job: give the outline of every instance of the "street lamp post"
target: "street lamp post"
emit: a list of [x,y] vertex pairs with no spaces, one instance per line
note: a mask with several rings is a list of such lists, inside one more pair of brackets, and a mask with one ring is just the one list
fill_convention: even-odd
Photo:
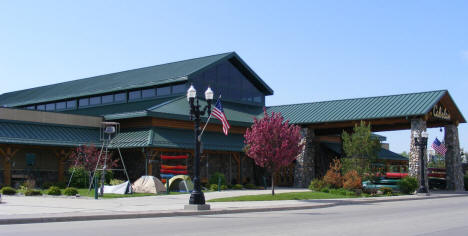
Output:
[[191,194],[189,202],[189,207],[195,205],[199,206],[201,205],[205,205],[205,199],[204,195],[202,191],[199,177],[200,159],[200,137],[199,139],[200,131],[200,117],[206,114],[207,112],[208,116],[211,112],[211,105],[213,98],[213,92],[209,86],[205,93],[205,98],[208,104],[202,108],[199,104],[199,100],[196,96],[196,91],[192,84],[187,92],[187,98],[189,102],[190,106],[190,119],[194,121],[195,154],[194,161],[194,177],[193,181],[194,185],[194,188]]
[[428,132],[424,131],[420,133],[414,130],[413,134],[415,145],[419,146],[420,156],[420,185],[417,191],[417,193],[428,193],[425,182],[425,164],[424,157],[427,145],[428,137]]

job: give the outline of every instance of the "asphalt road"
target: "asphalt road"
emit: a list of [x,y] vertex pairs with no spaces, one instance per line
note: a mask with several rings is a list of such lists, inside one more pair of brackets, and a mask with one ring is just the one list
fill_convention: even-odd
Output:
[[210,235],[310,235],[401,235],[468,235],[468,197],[394,202],[339,206],[335,207],[309,210],[235,214],[203,216],[157,218],[122,220],[111,220],[13,225],[0,225],[0,236],[13,235],[17,236],[24,235],[129,235]]

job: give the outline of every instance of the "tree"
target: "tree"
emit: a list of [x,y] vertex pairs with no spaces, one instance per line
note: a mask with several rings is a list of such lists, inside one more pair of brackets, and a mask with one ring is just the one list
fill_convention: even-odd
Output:
[[342,135],[343,145],[343,149],[347,157],[343,161],[343,171],[345,175],[347,171],[355,170],[362,176],[370,174],[372,176],[366,176],[369,178],[375,177],[378,171],[375,167],[373,169],[371,165],[376,163],[379,150],[381,149],[381,145],[380,140],[376,137],[372,135],[370,123],[366,125],[365,121],[361,121],[360,125],[355,125],[353,129],[353,133],[349,134],[344,130]]
[[284,121],[284,119],[280,113],[272,113],[270,117],[264,108],[264,117],[259,120],[255,118],[252,126],[248,128],[244,136],[246,145],[245,149],[247,156],[253,159],[256,165],[267,169],[271,173],[272,187],[272,195],[274,195],[274,177],[281,167],[288,166],[291,162],[295,160],[302,150],[303,146],[300,142],[301,140],[300,127],[295,125],[290,125],[288,121]]
[[[78,147],[71,153],[70,158],[75,167],[81,167],[86,171],[91,179],[92,174],[95,169],[98,162],[100,150],[92,144],[88,145],[82,145]],[[106,164],[107,168],[112,168],[116,166],[118,161],[113,159],[111,154],[107,159]],[[104,163],[104,152],[99,161],[98,167],[102,167]]]

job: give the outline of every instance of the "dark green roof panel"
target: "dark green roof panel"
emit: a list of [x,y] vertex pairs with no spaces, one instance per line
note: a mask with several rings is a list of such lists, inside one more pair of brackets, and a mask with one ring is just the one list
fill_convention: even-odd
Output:
[[97,128],[78,127],[55,125],[6,121],[0,121],[0,143],[13,144],[38,145],[63,146],[76,146],[84,144],[99,144],[100,140],[99,129]]
[[299,124],[333,122],[387,118],[425,115],[447,92],[446,90],[386,96],[359,98],[309,103],[273,106],[267,108],[268,113],[279,112],[288,120],[292,123]]

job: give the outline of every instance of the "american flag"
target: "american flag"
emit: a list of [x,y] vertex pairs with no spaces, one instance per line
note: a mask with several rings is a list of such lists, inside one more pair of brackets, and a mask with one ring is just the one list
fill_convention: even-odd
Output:
[[436,138],[433,143],[432,146],[432,147],[436,152],[437,153],[438,153],[443,156],[445,156],[445,154],[447,150],[444,144],[442,143]]
[[230,127],[230,126],[226,118],[223,108],[219,99],[218,99],[215,106],[212,111],[211,114],[222,122],[223,126],[223,131],[225,135],[228,135],[228,131]]

